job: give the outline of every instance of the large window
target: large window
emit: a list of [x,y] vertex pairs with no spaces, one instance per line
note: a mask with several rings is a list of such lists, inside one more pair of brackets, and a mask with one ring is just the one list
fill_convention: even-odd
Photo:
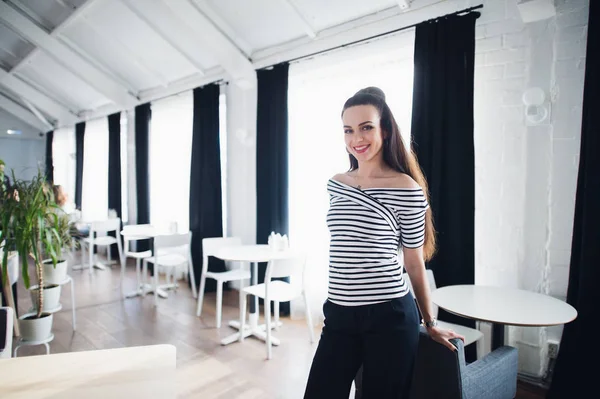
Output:
[[345,148],[341,118],[343,103],[358,90],[370,86],[377,86],[385,92],[388,103],[400,127],[405,143],[409,143],[412,100],[414,30],[397,36],[291,65],[289,75],[289,191],[290,239],[292,243],[308,249],[307,278],[310,283],[307,287],[312,301],[311,309],[315,317],[322,319],[321,306],[327,295],[329,234],[326,224],[326,214],[329,207],[329,197],[326,190],[327,180],[337,173],[346,172],[349,167],[348,155]]
[[67,205],[67,209],[74,209],[75,191],[75,180],[76,164],[75,151],[76,153],[74,126],[58,129],[54,133],[52,146],[54,174],[54,184],[61,185],[68,196]]
[[151,223],[160,226],[168,226],[172,223],[177,223],[178,232],[189,232],[189,197],[192,137],[193,129],[193,93],[189,91],[184,93],[161,100],[152,103],[152,116],[150,124],[150,215]]
[[108,158],[109,144],[108,121],[106,117],[95,119],[86,123],[84,142],[84,157],[83,172],[82,195],[82,218],[87,221],[104,220],[108,217]]

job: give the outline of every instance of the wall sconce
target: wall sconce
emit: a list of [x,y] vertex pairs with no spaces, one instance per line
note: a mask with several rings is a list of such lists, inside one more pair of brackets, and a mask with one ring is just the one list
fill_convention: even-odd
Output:
[[550,105],[546,101],[546,96],[544,91],[540,87],[528,88],[523,94],[522,99],[525,106],[525,118],[528,125],[538,125],[545,121],[548,118],[550,110]]

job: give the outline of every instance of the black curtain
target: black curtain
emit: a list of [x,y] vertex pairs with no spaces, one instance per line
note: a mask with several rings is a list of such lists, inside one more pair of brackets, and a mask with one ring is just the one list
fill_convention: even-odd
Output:
[[[149,102],[135,107],[135,116],[136,176],[137,214],[137,224],[144,224],[150,223],[150,193],[149,170],[149,134],[151,114],[151,106]],[[149,240],[141,240],[136,243],[136,251],[144,251],[150,249],[150,245]]]
[[[257,149],[256,180],[257,198],[257,219],[256,242],[260,244],[267,244],[270,233],[288,234],[288,77],[289,63],[282,63],[270,69],[257,71],[258,96],[257,101]],[[263,283],[267,265],[263,263],[259,265],[258,281]],[[280,310],[282,315],[289,315],[289,302],[281,303]]]
[[[108,116],[109,149],[108,158],[108,207],[115,210],[119,218],[122,218],[121,191],[121,146],[120,125],[121,114],[118,112]],[[111,249],[111,253],[115,258],[119,256],[117,247],[113,245]],[[115,236],[115,232],[111,232],[111,236]]]
[[[193,135],[191,158],[189,221],[192,234],[192,257],[196,287],[199,286],[202,267],[202,242],[203,238],[223,236],[222,222],[222,197],[220,151],[219,126],[219,102],[220,88],[216,83],[202,87],[194,89],[193,94],[194,102]],[[209,271],[220,272],[226,271],[225,262],[217,258],[209,257]],[[216,282],[210,278],[206,283],[205,291],[216,291]],[[224,288],[229,288],[227,283]]]
[[596,1],[590,1],[585,78],[582,115],[582,125],[579,166],[575,206],[575,211],[567,295],[567,302],[577,310],[578,315],[575,320],[564,327],[553,377],[547,398],[565,398],[590,397],[589,393],[597,390],[597,368],[587,364],[598,359],[600,354],[596,340],[597,331],[594,327],[599,318],[600,291],[597,286],[600,279],[600,159],[600,128],[598,113],[600,106],[600,79],[598,74],[600,63],[597,56],[600,52],[600,4]]
[[77,209],[81,210],[82,204],[82,187],[83,175],[84,153],[84,144],[85,126],[85,122],[80,122],[75,125],[76,153],[76,171],[75,194],[75,204]]
[[53,171],[54,173],[53,164],[53,137],[54,131],[50,131],[46,133],[45,164],[45,169],[46,181],[53,183]]
[[[474,284],[474,210],[475,206],[474,125],[473,106],[474,84],[475,23],[479,13],[473,12],[462,16],[450,16],[417,25],[415,34],[414,67],[414,83],[412,117],[412,132],[413,146],[428,183],[430,194],[430,203],[437,232],[438,252],[426,266],[434,271],[437,285]],[[474,328],[475,322],[448,313],[440,309],[439,318],[447,321],[461,324]],[[466,353],[469,360],[476,358],[474,345],[469,346]]]

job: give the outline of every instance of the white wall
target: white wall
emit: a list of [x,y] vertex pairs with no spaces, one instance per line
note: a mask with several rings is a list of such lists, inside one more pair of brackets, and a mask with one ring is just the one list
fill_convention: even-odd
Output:
[[[549,294],[561,299],[566,297],[580,137],[588,5],[588,0],[556,0],[557,15],[553,18],[526,24],[522,22],[515,0],[487,0],[477,25],[475,84],[476,211],[476,283],[516,287]],[[546,350],[548,337],[559,341],[563,329],[559,328],[509,328],[509,342],[519,348],[520,371],[537,376],[543,376],[547,365]],[[551,117],[540,126],[529,126],[525,121],[522,94],[528,87],[541,87],[551,99]]]
[[43,174],[45,171],[45,140],[35,139],[9,138],[0,138],[0,157],[5,163],[5,173],[10,176],[12,182],[12,174],[11,169],[13,169],[17,178],[22,179],[29,179],[37,174],[39,167]]

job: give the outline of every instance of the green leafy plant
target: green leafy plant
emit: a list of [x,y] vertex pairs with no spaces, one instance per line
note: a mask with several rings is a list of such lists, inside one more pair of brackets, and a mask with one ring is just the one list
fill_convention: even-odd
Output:
[[54,201],[52,192],[43,174],[39,170],[37,175],[30,180],[16,179],[13,172],[13,184],[10,190],[1,190],[0,195],[0,217],[2,229],[0,233],[0,246],[3,250],[2,265],[3,281],[8,281],[7,267],[10,249],[18,254],[21,264],[22,278],[26,288],[30,288],[29,260],[32,260],[38,284],[37,295],[37,318],[42,317],[43,301],[43,268],[42,263],[45,256],[51,259],[54,267],[58,261],[64,244],[60,231],[60,218],[56,211],[58,207]]

